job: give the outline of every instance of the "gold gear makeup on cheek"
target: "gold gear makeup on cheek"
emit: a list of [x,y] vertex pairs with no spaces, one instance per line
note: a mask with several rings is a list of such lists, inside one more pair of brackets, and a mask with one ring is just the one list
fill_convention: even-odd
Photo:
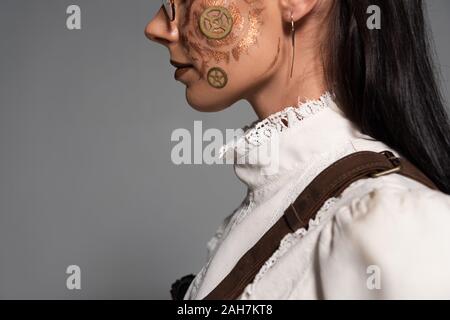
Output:
[[211,86],[218,89],[224,88],[227,85],[228,79],[227,75],[223,69],[216,67],[212,67],[208,72],[208,81]]
[[201,62],[200,74],[208,83],[212,87],[216,89],[223,89],[227,84],[229,79],[227,74],[223,67],[219,68],[216,64],[211,66],[211,62],[229,64],[233,58],[237,62],[242,54],[247,54],[249,49],[252,45],[256,44],[262,22],[260,15],[264,9],[261,5],[261,0],[244,0],[248,5],[244,6],[245,12],[240,11],[242,6],[237,5],[234,1],[222,0],[202,0],[197,2],[193,1],[188,2],[186,8],[186,16],[183,24],[186,28],[182,32],[182,38],[187,50],[191,55],[195,55],[197,60]]
[[210,39],[214,39],[219,40],[224,38],[228,36],[232,29],[233,23],[233,19],[229,10],[226,8],[219,6],[215,6],[207,9],[201,14],[199,22],[199,27],[203,35]]
[[[204,36],[209,39],[220,40],[228,36],[232,30],[233,20],[231,14],[227,8],[219,6],[213,6],[204,10],[199,19],[199,29]],[[214,67],[208,71],[207,80],[209,85],[217,89],[221,89],[225,87],[228,81],[228,77],[226,73],[222,68]]]

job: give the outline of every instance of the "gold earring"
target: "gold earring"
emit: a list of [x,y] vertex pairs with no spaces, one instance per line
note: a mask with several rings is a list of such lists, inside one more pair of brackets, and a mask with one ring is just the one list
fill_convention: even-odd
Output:
[[295,60],[295,25],[293,17],[293,13],[291,11],[291,29],[292,45],[293,51],[292,56],[292,60],[290,77],[291,79],[293,75],[294,64]]

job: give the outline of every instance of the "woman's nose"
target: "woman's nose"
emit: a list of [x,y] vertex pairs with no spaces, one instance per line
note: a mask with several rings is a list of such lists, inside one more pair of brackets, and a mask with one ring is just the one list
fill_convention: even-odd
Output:
[[145,29],[145,34],[147,38],[155,42],[157,42],[163,45],[168,46],[179,40],[179,33],[175,20],[174,22],[170,22],[162,7],[161,8],[152,20],[148,24]]

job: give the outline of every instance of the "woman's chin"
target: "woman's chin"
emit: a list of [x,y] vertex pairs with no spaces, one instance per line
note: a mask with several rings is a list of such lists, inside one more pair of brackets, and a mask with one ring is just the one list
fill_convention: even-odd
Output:
[[195,88],[188,86],[186,90],[186,99],[189,105],[194,109],[201,112],[215,112],[223,110],[227,108],[231,105],[230,101],[224,97],[222,99],[223,94],[219,94],[212,92],[207,92],[204,90],[195,90]]

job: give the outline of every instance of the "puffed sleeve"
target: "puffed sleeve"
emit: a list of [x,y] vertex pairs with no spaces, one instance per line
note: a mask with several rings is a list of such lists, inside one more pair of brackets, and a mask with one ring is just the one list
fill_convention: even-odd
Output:
[[411,299],[450,298],[450,196],[428,189],[412,190],[404,188],[385,188],[375,190],[339,209],[331,223],[323,230],[321,238],[327,241],[320,241],[316,253],[316,270],[319,274],[319,290],[325,299]]

